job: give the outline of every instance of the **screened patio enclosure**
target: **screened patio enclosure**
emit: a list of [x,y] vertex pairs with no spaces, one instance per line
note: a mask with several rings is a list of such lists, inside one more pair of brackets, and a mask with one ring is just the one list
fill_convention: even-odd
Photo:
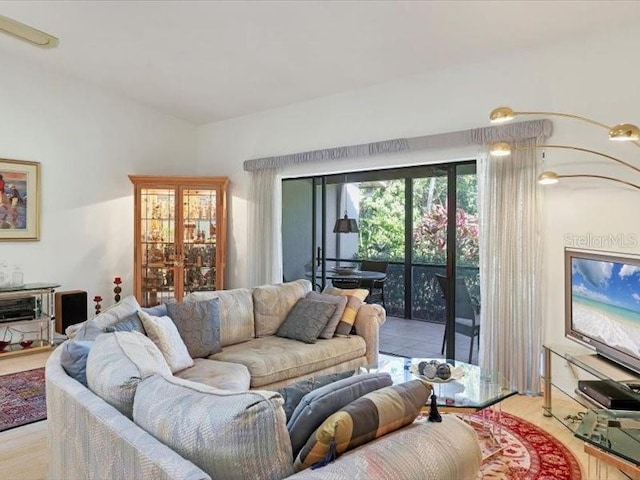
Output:
[[[383,284],[385,306],[389,320],[381,332],[381,350],[398,355],[440,357],[444,332],[456,332],[447,335],[445,357],[468,361],[473,340],[472,362],[476,363],[479,327],[471,329],[461,327],[462,317],[469,317],[464,322],[475,322],[474,310],[480,308],[479,285],[476,170],[475,161],[288,179],[282,182],[282,228],[284,281],[307,277],[320,290],[335,281],[336,269],[361,268],[362,261],[373,260],[387,262],[386,277]],[[346,216],[357,224],[357,233],[334,233],[335,221]]]

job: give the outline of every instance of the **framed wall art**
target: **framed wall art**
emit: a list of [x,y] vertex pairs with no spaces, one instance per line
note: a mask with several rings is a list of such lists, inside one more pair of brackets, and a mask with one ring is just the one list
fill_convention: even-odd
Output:
[[0,241],[39,240],[40,208],[40,163],[27,161],[0,159]]

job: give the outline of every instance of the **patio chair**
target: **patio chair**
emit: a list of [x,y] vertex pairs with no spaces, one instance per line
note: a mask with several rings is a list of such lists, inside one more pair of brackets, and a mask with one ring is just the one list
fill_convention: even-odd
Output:
[[[364,279],[360,281],[360,287],[369,289],[369,295],[367,298],[367,302],[371,303],[378,300],[386,310],[384,294],[384,284],[386,280],[386,277],[380,280],[374,280]],[[388,262],[381,261],[363,260],[361,263],[361,271],[369,271],[385,273],[386,274],[388,267]]]
[[[480,332],[479,315],[479,306],[473,301],[471,296],[463,279],[456,279],[456,286],[455,291],[456,295],[455,304],[455,332],[470,337],[469,359],[467,363],[471,363],[473,350],[474,337],[477,337],[477,344],[479,349],[479,336]],[[445,302],[448,297],[447,277],[436,273],[437,280],[442,291]],[[447,336],[446,317],[445,320],[445,328],[441,353],[444,354],[444,352]]]

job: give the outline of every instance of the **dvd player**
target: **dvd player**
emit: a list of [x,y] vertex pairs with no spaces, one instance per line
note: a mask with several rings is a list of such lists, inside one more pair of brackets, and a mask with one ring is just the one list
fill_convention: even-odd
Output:
[[640,394],[635,393],[630,389],[623,386],[618,382],[611,380],[579,380],[578,387],[579,392],[592,399],[597,403],[608,409],[617,410],[625,410],[640,411]]

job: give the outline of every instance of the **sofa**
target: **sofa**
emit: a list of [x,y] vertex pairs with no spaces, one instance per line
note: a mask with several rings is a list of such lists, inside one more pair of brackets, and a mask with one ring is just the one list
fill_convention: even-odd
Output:
[[364,304],[358,309],[353,334],[329,339],[321,339],[311,344],[277,336],[276,332],[296,302],[311,293],[312,285],[306,278],[277,285],[266,285],[248,289],[234,289],[225,291],[195,292],[188,295],[184,301],[201,301],[219,297],[221,325],[220,330],[222,351],[209,357],[213,360],[243,365],[248,369],[250,376],[250,388],[271,389],[278,388],[300,379],[318,375],[351,370],[377,365],[379,344],[379,328],[386,319],[384,308],[376,304]]
[[[385,311],[381,306],[374,304],[364,304],[358,309],[352,334],[320,340],[314,343],[305,343],[276,335],[278,329],[296,302],[310,293],[312,286],[308,280],[302,279],[282,284],[258,286],[252,289],[241,288],[228,290],[190,293],[184,302],[219,299],[220,337],[221,352],[202,358],[196,358],[193,366],[176,374],[182,378],[199,381],[222,388],[241,390],[249,388],[274,389],[302,379],[323,374],[356,370],[360,367],[370,367],[378,364],[379,328],[385,321]],[[123,300],[120,305],[86,322],[68,328],[66,334],[72,339],[77,336],[83,340],[93,340],[108,326],[141,308],[132,296]],[[166,315],[166,310],[155,307],[152,312]]]
[[[306,347],[293,348],[295,341],[274,336],[274,329],[296,302],[307,295],[312,286],[306,280],[281,285],[194,294],[189,300],[205,301],[215,296],[220,304],[220,338],[222,351],[207,358],[197,358],[192,367],[172,373],[161,353],[149,338],[137,332],[98,333],[108,324],[125,315],[127,305],[120,305],[87,323],[70,329],[69,334],[85,339],[96,337],[85,366],[90,389],[70,376],[63,366],[66,342],[52,353],[46,365],[46,382],[48,427],[49,479],[149,478],[154,479],[345,479],[349,478],[402,480],[423,479],[462,480],[475,478],[482,459],[474,430],[455,416],[444,415],[442,423],[431,423],[422,418],[347,452],[317,470],[307,469],[296,473],[281,394],[272,390],[301,378],[377,365],[378,326],[384,321],[384,309],[374,305],[361,305],[354,326],[355,334],[316,342]],[[323,343],[336,345],[331,347],[311,348]]]

